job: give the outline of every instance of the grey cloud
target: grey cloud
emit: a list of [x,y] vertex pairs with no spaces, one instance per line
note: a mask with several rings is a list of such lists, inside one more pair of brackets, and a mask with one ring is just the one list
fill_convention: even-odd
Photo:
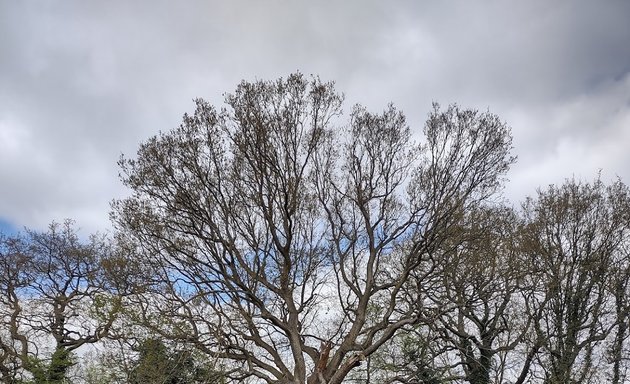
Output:
[[[0,188],[0,218],[17,225],[41,226],[53,219],[72,217],[89,230],[107,227],[108,200],[125,193],[117,179],[116,161],[121,152],[132,155],[140,142],[152,134],[177,126],[183,113],[191,110],[194,97],[203,97],[218,105],[241,79],[274,78],[297,70],[337,81],[339,89],[347,94],[348,107],[357,101],[380,111],[390,100],[406,112],[413,127],[420,129],[432,102],[455,103],[494,111],[514,127],[516,151],[522,160],[513,173],[508,195],[519,197],[527,185],[554,180],[577,169],[586,172],[600,164],[621,175],[628,175],[627,158],[616,138],[627,138],[630,51],[626,46],[630,38],[630,3],[619,1],[589,2],[433,2],[290,2],[277,0],[268,2],[159,1],[107,2],[51,1],[43,5],[25,2],[0,2]],[[590,163],[577,166],[574,159],[579,157]]]

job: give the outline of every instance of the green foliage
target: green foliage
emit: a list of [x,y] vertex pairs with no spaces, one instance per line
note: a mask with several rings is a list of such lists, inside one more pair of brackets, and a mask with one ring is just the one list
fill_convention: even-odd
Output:
[[404,378],[406,384],[437,384],[450,382],[447,373],[448,368],[443,366],[441,351],[434,349],[435,341],[433,335],[427,334],[427,328],[423,326],[416,326],[404,330],[394,337],[386,347],[371,356],[371,375],[378,378],[375,382],[390,382],[393,377]]
[[442,382],[440,379],[441,374],[437,369],[432,366],[433,360],[435,357],[429,351],[426,340],[423,340],[416,335],[407,334],[402,339],[402,343],[401,348],[404,359],[410,368],[410,378],[414,379],[416,382],[426,384],[438,384]]
[[222,375],[213,368],[198,364],[190,351],[170,351],[162,341],[154,338],[151,338],[144,341],[138,349],[139,355],[138,359],[130,375],[130,384],[206,384],[223,383]]
[[66,376],[69,368],[75,364],[73,353],[64,348],[60,347],[55,350],[48,362],[41,359],[31,358],[25,368],[29,371],[32,376],[32,380],[24,381],[23,384],[64,384],[69,382]]
[[113,384],[117,382],[115,377],[114,379],[111,374],[107,373],[97,365],[94,365],[87,368],[85,374],[85,379],[86,384]]

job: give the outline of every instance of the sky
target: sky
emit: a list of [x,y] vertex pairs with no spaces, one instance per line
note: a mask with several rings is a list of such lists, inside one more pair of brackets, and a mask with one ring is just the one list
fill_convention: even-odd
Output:
[[332,1],[280,0],[258,1],[22,1],[0,0],[0,232],[24,228],[43,229],[51,222],[71,217],[84,232],[109,231],[110,201],[128,194],[120,181],[117,161],[122,154],[133,157],[140,143],[156,133],[177,127],[183,114],[194,110],[193,98],[201,97],[220,107],[224,93],[233,91],[240,80],[273,79],[298,71],[336,82],[336,88],[346,95],[346,112],[357,102],[378,113],[391,101],[406,114],[413,132],[420,132],[433,102],[487,110],[500,116],[512,129],[518,163],[511,169],[504,194],[515,204],[541,187],[573,177],[589,181],[600,171],[606,181],[617,177],[630,184],[630,2],[624,0],[582,1]]

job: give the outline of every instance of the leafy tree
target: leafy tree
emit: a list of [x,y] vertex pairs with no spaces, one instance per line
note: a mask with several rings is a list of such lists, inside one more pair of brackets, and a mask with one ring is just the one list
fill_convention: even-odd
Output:
[[68,349],[57,346],[49,359],[44,359],[36,357],[31,357],[29,363],[23,367],[28,370],[33,379],[25,381],[29,384],[64,384],[68,382],[67,377],[67,371],[75,362],[74,356],[72,354]]
[[[522,298],[528,290],[522,283],[527,273],[518,244],[519,217],[512,209],[496,204],[476,207],[461,213],[460,219],[450,232],[450,236],[434,252],[435,263],[425,277],[416,295],[423,300],[424,316],[419,323],[401,333],[385,351],[379,354],[380,361],[373,365],[383,378],[382,382],[417,383],[448,383],[452,382],[485,383],[502,382],[508,378],[513,378],[521,357],[517,349],[524,341],[531,327],[527,318],[523,316]],[[527,372],[530,368],[525,364],[520,371]]]
[[597,370],[604,362],[603,349],[604,341],[621,319],[615,312],[615,294],[610,293],[621,287],[615,287],[615,266],[619,267],[628,242],[630,226],[630,199],[627,187],[620,181],[607,186],[600,180],[588,184],[570,180],[561,186],[551,186],[545,190],[540,191],[536,199],[529,199],[524,206],[526,225],[525,232],[527,259],[536,291],[527,303],[528,315],[533,319],[537,342],[540,349],[537,359],[541,370],[539,379],[549,384],[576,382],[593,382],[596,378]]
[[139,297],[140,315],[147,326],[162,336],[191,344],[209,356],[221,358],[228,366],[230,377],[238,382],[250,377],[269,383],[341,383],[350,372],[389,341],[400,329],[417,323],[423,314],[422,302],[408,295],[435,265],[434,254],[460,220],[459,213],[485,201],[501,187],[501,178],[512,162],[510,130],[496,116],[452,106],[443,111],[436,105],[425,124],[423,144],[414,144],[403,114],[390,105],[378,115],[358,106],[352,109],[348,123],[340,125],[342,98],[330,84],[295,74],[276,81],[242,82],[233,94],[226,95],[226,108],[218,110],[201,99],[193,116],[185,115],[181,127],[151,138],[141,145],[136,158],[121,159],[123,182],[134,191],[131,197],[114,203],[114,218],[121,233],[141,254],[152,285],[152,293]]
[[426,324],[418,324],[400,332],[388,342],[386,346],[373,355],[370,362],[370,367],[366,368],[371,370],[365,377],[365,382],[384,383],[420,384],[438,384],[451,382],[456,377],[450,374],[451,365],[448,356],[449,350],[438,340],[439,334],[433,333],[434,329]]
[[628,251],[627,244],[623,244],[621,253],[615,259],[611,265],[611,272],[610,287],[611,295],[614,300],[614,315],[615,319],[614,338],[609,348],[609,354],[608,359],[613,365],[610,381],[613,384],[618,384],[624,382],[627,375],[628,366],[626,357],[628,352],[627,347],[628,334],[630,319],[630,279],[630,262],[628,258],[630,254]]
[[[438,281],[437,285],[425,290],[425,295],[431,299],[440,314],[429,326],[435,328],[434,332],[440,334],[444,350],[456,351],[460,361],[452,365],[459,368],[461,378],[472,384],[485,384],[504,381],[505,363],[500,357],[512,352],[525,336],[529,327],[527,320],[523,320],[520,298],[525,291],[522,282],[527,271],[523,269],[517,245],[516,236],[519,221],[515,212],[508,208],[487,206],[465,212],[458,233],[454,233],[443,245],[440,266],[435,272]],[[451,376],[458,377],[454,372]]]
[[208,367],[200,366],[195,360],[190,351],[171,351],[163,342],[158,339],[151,338],[144,341],[138,348],[139,356],[130,374],[130,384],[218,384],[223,382],[220,372]]
[[371,376],[383,383],[467,382],[472,383],[507,382],[522,383],[534,380],[549,384],[587,382],[622,382],[627,368],[624,355],[627,350],[628,278],[630,267],[628,252],[630,221],[630,194],[627,186],[619,181],[607,185],[598,179],[591,184],[570,180],[560,186],[552,186],[539,192],[537,197],[528,199],[520,212],[495,206],[486,206],[462,212],[460,223],[435,253],[441,260],[417,287],[424,296],[425,318],[418,324],[402,333],[382,352]]
[[0,238],[0,318],[3,328],[0,344],[2,361],[1,378],[8,383],[29,377],[37,384],[51,384],[65,382],[68,369],[74,364],[73,351],[84,345],[98,342],[107,335],[117,317],[121,301],[119,293],[109,284],[103,262],[114,257],[111,246],[103,237],[93,236],[86,242],[80,241],[70,220],[62,224],[52,223],[47,232],[26,231],[26,234]]

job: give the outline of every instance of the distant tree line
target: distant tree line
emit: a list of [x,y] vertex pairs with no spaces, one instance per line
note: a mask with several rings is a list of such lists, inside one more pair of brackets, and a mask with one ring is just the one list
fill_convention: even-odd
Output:
[[12,384],[113,383],[154,384],[251,383],[287,384],[393,383],[410,384],[467,383],[625,383],[628,367],[630,193],[624,182],[566,180],[562,185],[550,185],[515,207],[501,196],[507,171],[514,161],[510,128],[494,114],[450,106],[444,109],[434,104],[421,134],[412,134],[403,114],[390,104],[379,114],[356,105],[343,120],[343,98],[331,84],[297,74],[274,81],[241,82],[220,110],[201,100],[177,129],[154,136],[140,145],[137,155],[120,159],[122,181],[131,191],[129,197],[112,202],[113,235],[80,238],[73,222],[53,223],[48,230],[0,235],[0,381]]

